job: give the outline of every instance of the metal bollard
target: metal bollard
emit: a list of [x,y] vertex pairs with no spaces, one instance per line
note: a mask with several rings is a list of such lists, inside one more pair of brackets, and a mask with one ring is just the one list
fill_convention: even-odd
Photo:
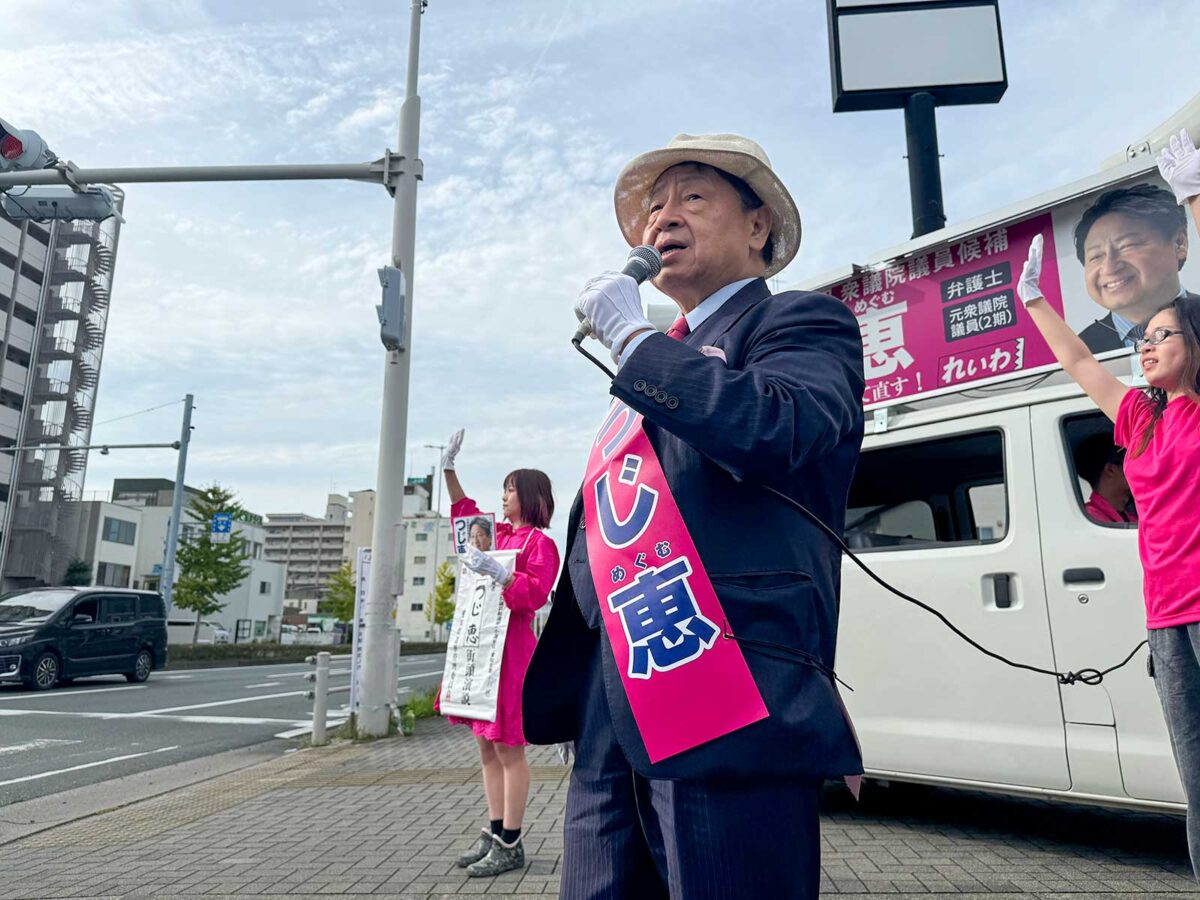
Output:
[[306,695],[313,700],[313,725],[311,739],[312,746],[322,746],[327,742],[326,723],[328,700],[328,690],[331,654],[327,652],[320,652],[314,657],[307,657],[306,662],[315,666],[315,672],[307,675],[306,679],[314,684],[314,689]]

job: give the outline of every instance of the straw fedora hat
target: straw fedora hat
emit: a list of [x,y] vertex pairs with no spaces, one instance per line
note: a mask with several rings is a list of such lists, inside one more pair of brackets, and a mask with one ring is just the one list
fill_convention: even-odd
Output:
[[747,138],[733,134],[688,135],[679,133],[667,147],[639,155],[626,165],[617,179],[614,198],[617,218],[624,237],[631,246],[640,245],[648,214],[649,194],[657,179],[670,167],[689,162],[706,164],[738,177],[747,183],[772,214],[773,259],[764,274],[768,277],[783,269],[794,257],[800,244],[801,228],[799,212],[789,192],[773,171],[768,157],[762,147]]

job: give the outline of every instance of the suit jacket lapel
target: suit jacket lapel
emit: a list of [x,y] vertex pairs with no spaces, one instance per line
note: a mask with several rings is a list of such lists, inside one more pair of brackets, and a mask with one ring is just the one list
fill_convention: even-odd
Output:
[[771,295],[765,279],[758,278],[746,285],[727,301],[695,330],[688,335],[685,341],[688,345],[697,347],[715,344],[717,340],[732,327],[743,314],[757,303]]

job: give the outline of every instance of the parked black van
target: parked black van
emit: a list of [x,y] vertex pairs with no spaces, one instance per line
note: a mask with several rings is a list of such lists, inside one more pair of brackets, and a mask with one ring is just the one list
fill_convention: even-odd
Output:
[[164,600],[158,593],[99,587],[81,588],[55,587],[13,592],[0,597],[0,681],[19,681],[36,690],[47,690],[81,676],[123,674],[132,683],[147,681],[152,670],[164,667],[167,657],[167,632]]

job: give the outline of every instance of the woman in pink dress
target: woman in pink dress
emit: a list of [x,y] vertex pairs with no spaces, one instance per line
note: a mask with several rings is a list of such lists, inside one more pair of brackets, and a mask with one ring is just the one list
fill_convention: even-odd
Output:
[[[544,532],[553,515],[554,503],[550,480],[542,471],[517,468],[503,480],[502,523],[495,524],[494,549],[518,551],[513,572],[509,574],[498,561],[470,545],[460,560],[474,571],[489,575],[504,586],[503,599],[511,612],[502,660],[496,719],[492,722],[447,717],[451,723],[471,726],[479,748],[489,821],[473,848],[457,860],[470,876],[493,876],[525,865],[521,833],[530,780],[522,723],[521,697],[524,678],[537,641],[532,628],[534,613],[545,604],[559,571],[559,554],[553,541]],[[455,471],[455,458],[461,447],[464,432],[460,430],[451,437],[441,462],[455,518],[480,513],[477,504],[465,494]]]

